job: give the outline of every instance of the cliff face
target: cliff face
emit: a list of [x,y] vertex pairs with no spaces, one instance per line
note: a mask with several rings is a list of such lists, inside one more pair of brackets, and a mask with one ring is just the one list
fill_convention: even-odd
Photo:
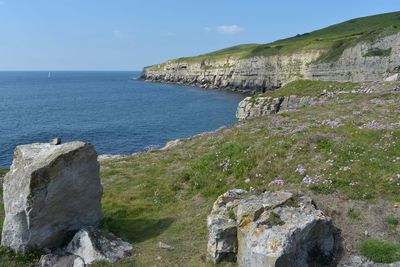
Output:
[[322,49],[297,51],[291,54],[283,55],[259,56],[243,58],[229,56],[197,61],[190,60],[169,61],[165,63],[144,68],[141,79],[152,81],[178,83],[198,86],[206,88],[219,88],[244,91],[261,92],[274,89],[294,80],[301,79],[361,82],[368,81],[381,81],[399,71],[400,61],[400,32],[372,41],[364,41],[346,49],[342,52],[339,58],[333,61],[323,62],[320,58],[327,51]]

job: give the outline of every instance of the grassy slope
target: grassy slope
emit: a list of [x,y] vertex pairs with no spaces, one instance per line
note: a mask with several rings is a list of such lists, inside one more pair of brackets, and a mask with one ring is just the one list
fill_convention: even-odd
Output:
[[[400,156],[400,127],[393,130],[381,130],[359,129],[360,126],[373,120],[386,124],[398,121],[400,112],[397,108],[400,101],[399,94],[395,97],[387,95],[379,97],[387,103],[379,106],[370,101],[376,96],[358,96],[349,95],[343,96],[340,104],[336,103],[327,106],[305,108],[296,113],[286,113],[268,118],[258,118],[215,133],[186,140],[183,144],[169,150],[146,153],[130,158],[109,162],[102,165],[102,176],[105,187],[104,206],[107,218],[103,226],[137,245],[138,251],[135,261],[138,266],[150,266],[158,264],[164,266],[207,266],[201,259],[204,255],[207,236],[206,217],[216,197],[228,189],[237,187],[247,189],[248,187],[278,189],[267,184],[279,176],[287,182],[284,187],[306,190],[328,194],[338,191],[351,199],[357,199],[367,202],[383,199],[389,206],[400,201],[399,188],[397,184],[396,176],[400,168],[400,161],[393,160]],[[321,176],[321,182],[308,188],[302,181],[304,176],[295,173],[295,168],[300,165],[304,166],[311,177]],[[337,128],[320,125],[320,120],[341,118],[343,125]],[[175,251],[163,251],[156,248],[159,240],[176,246]],[[230,168],[225,172],[219,164],[229,161]],[[129,266],[131,261],[127,261],[120,266]],[[322,182],[332,180],[332,185]],[[246,184],[245,179],[250,177],[250,182]],[[328,160],[333,160],[332,166]],[[347,166],[349,170],[342,170]]]
[[351,91],[356,89],[360,86],[357,83],[345,82],[317,81],[313,80],[298,80],[287,84],[279,89],[260,94],[256,96],[280,97],[294,95],[301,97],[306,96],[319,97],[326,89],[326,92],[341,91]]
[[345,49],[352,46],[361,41],[365,41],[372,40],[380,36],[385,36],[400,31],[400,12],[389,13],[355,19],[338,24],[319,30],[289,38],[280,40],[267,44],[254,44],[240,45],[220,50],[206,54],[194,57],[179,58],[175,61],[182,61],[189,62],[220,58],[229,56],[238,57],[266,56],[280,54],[288,54],[302,50],[325,49],[326,53],[320,57],[320,61],[333,61],[339,57]]
[[[400,95],[343,95],[336,101],[320,106],[302,108],[300,112],[283,113],[275,116],[252,119],[214,133],[202,135],[185,140],[182,144],[167,150],[144,153],[132,157],[101,163],[101,177],[104,188],[103,206],[106,218],[102,226],[136,245],[135,257],[121,262],[115,266],[211,266],[203,261],[205,253],[207,237],[206,218],[216,197],[228,189],[235,188],[282,189],[274,186],[269,187],[268,183],[280,176],[285,182],[284,188],[307,191],[311,190],[319,194],[327,194],[328,199],[338,192],[348,198],[369,204],[383,201],[382,207],[396,205],[400,200],[399,187],[397,178],[400,168],[400,128],[377,130],[359,128],[364,124],[374,120],[386,125],[399,121]],[[23,266],[33,258],[16,258],[7,252],[0,251],[0,261],[7,266]],[[304,177],[294,171],[299,165],[303,166],[310,177],[320,176],[320,182],[309,187],[302,182]],[[383,233],[386,240],[400,240],[398,227]],[[327,119],[341,119],[342,126],[335,128],[321,125],[321,121]],[[171,251],[161,250],[156,245],[161,241],[173,245],[177,248]],[[349,212],[351,218],[360,217],[361,212]],[[384,223],[385,217],[372,219]],[[94,266],[112,266],[105,263]],[[224,170],[221,163],[229,167]],[[354,220],[355,224],[363,221]]]

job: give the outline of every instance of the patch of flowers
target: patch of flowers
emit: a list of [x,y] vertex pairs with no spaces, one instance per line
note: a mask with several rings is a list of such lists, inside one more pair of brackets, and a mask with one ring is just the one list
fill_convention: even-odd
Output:
[[319,175],[318,175],[314,177],[312,177],[307,175],[303,178],[302,182],[308,186],[312,185],[313,184],[319,183],[321,182],[321,178],[323,178]]
[[300,174],[303,175],[305,173],[306,169],[302,166],[298,166],[295,171],[295,172]]
[[343,125],[340,119],[330,120],[332,119],[326,119],[328,120],[323,120],[321,123],[322,125],[329,126],[332,128],[336,128],[341,126]]
[[400,127],[400,121],[393,123],[391,123],[392,128],[393,127]]
[[284,180],[282,178],[278,177],[277,178],[270,182],[268,184],[269,187],[276,185],[280,186],[284,185]]
[[351,168],[348,166],[343,166],[338,169],[341,171],[349,171]]
[[333,166],[334,162],[334,160],[330,159],[329,158],[326,162],[328,165]]
[[387,129],[391,128],[391,126],[385,125],[378,122],[374,120],[372,121],[371,121],[362,125],[362,126],[358,128],[363,129],[367,128],[366,129],[378,130]]
[[376,105],[385,105],[386,103],[386,101],[382,99],[377,98],[373,98],[375,99],[370,100],[370,102]]

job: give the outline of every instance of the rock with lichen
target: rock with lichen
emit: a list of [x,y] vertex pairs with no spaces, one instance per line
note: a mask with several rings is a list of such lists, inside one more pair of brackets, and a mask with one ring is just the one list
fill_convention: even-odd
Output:
[[236,261],[239,266],[250,267],[285,266],[312,266],[316,264],[329,264],[333,262],[337,246],[331,220],[315,207],[311,199],[306,196],[300,196],[294,197],[292,193],[280,191],[274,192],[266,192],[259,194],[250,193],[239,189],[233,189],[220,196],[214,204],[212,211],[208,218],[209,239],[208,244],[208,258],[215,263],[225,260]]

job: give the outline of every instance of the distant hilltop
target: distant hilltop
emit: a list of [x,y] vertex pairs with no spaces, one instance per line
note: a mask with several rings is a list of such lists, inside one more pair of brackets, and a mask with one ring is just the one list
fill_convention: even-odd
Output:
[[400,12],[389,13],[354,19],[309,33],[299,34],[290,38],[276,41],[269,44],[244,44],[193,57],[174,59],[161,64],[145,67],[142,74],[142,79],[151,81],[187,84],[208,88],[220,88],[238,91],[263,92],[274,89],[298,79],[322,80],[345,82],[353,82],[397,80],[400,72]]

